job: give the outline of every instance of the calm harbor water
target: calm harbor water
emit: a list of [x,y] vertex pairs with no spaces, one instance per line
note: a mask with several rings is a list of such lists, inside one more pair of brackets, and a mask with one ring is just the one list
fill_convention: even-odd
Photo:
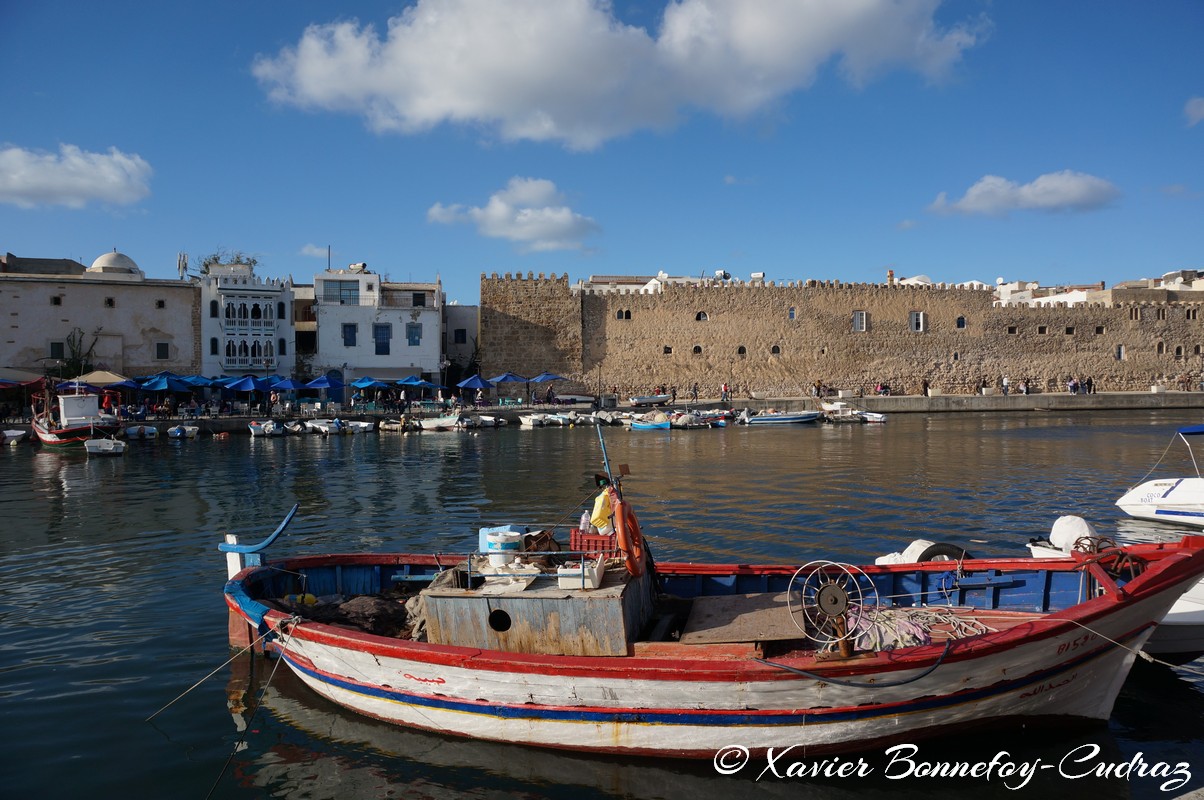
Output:
[[[0,448],[0,711],[7,733],[0,755],[3,797],[60,797],[525,798],[896,797],[1032,796],[1165,797],[1204,787],[1204,661],[1182,670],[1150,666],[1131,675],[1109,724],[1070,731],[1029,730],[921,744],[914,761],[988,761],[1003,749],[1014,763],[1054,763],[1077,747],[1099,749],[1099,755],[1070,771],[1087,772],[1096,764],[1188,764],[1191,780],[1161,791],[1168,778],[1093,779],[1042,769],[1022,790],[1011,780],[921,778],[879,752],[865,754],[869,775],[816,779],[760,774],[764,762],[727,777],[708,764],[657,763],[552,753],[402,730],[351,715],[317,698],[271,662],[236,660],[146,723],[147,718],[227,660],[223,557],[215,548],[226,530],[253,542],[267,534],[294,502],[302,507],[277,552],[377,549],[448,553],[474,547],[480,526],[510,523],[568,526],[582,511],[601,455],[593,429],[508,429],[470,433],[133,442],[123,458],[99,459],[24,445]],[[1191,412],[896,415],[884,426],[812,426],[661,432],[605,431],[610,461],[631,468],[626,487],[658,559],[801,563],[819,557],[861,563],[920,537],[963,544],[975,555],[1022,554],[1028,538],[1045,534],[1058,514],[1081,514],[1106,535],[1133,539],[1182,533],[1169,527],[1129,521],[1111,503],[1164,453],[1176,426],[1199,422]],[[1191,469],[1182,446],[1172,448],[1158,475]]]

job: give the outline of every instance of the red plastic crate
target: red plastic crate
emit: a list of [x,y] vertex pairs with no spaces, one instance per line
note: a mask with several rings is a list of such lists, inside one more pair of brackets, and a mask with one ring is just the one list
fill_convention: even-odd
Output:
[[588,553],[600,553],[606,557],[614,557],[619,555],[616,540],[616,533],[606,534],[585,533],[574,527],[570,532],[570,550]]

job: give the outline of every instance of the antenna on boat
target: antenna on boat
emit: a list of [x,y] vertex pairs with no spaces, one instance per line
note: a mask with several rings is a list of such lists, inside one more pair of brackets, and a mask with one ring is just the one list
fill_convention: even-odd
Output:
[[597,432],[602,452],[603,465],[611,485],[615,484],[608,457],[602,429],[603,425],[596,425]]

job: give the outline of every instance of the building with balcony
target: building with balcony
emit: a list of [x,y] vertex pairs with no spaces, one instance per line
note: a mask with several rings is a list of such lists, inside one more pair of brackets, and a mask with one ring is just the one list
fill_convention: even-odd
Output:
[[349,382],[368,375],[385,381],[394,381],[413,375],[439,380],[442,357],[442,317],[444,300],[440,280],[433,283],[400,283],[384,281],[364,264],[353,264],[345,269],[330,269],[315,276],[313,289],[317,339],[313,371]]
[[276,375],[291,376],[295,367],[295,339],[293,317],[292,279],[258,278],[250,264],[212,264],[206,274],[200,277],[200,305],[202,310],[200,324],[201,372],[207,376],[252,374],[259,376]]

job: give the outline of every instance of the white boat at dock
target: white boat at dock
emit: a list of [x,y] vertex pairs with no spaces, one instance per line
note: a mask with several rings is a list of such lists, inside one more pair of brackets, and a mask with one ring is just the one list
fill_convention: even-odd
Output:
[[127,446],[126,442],[111,437],[89,439],[84,442],[84,447],[87,453],[91,456],[119,456],[125,453]]
[[[1189,437],[1204,435],[1204,424],[1178,428],[1175,434],[1187,448],[1195,473],[1194,477],[1171,477],[1145,481],[1130,489],[1116,501],[1116,505],[1128,515],[1135,518],[1178,524],[1198,528],[1204,528],[1204,480],[1200,474]],[[1157,462],[1150,472],[1157,468]]]

